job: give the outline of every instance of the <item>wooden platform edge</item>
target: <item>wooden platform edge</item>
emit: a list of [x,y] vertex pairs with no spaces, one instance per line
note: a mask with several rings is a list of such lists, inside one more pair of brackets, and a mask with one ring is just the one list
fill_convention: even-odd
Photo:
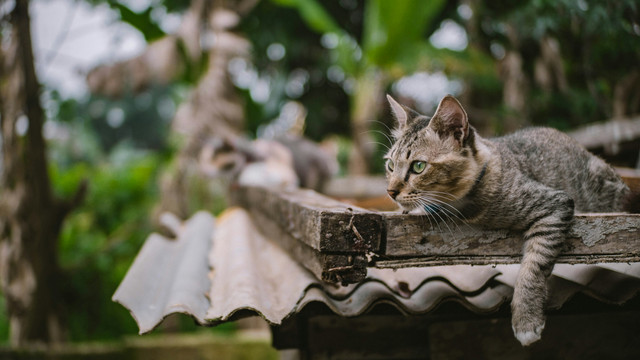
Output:
[[[475,261],[482,262],[491,257],[496,258],[488,262],[497,262],[506,259],[518,259],[522,251],[522,235],[517,232],[498,230],[484,230],[463,224],[450,224],[446,225],[429,222],[425,217],[414,215],[389,214],[385,217],[387,221],[387,234],[385,252],[380,254],[387,258],[417,258],[446,259],[452,263],[467,263]],[[603,262],[619,262],[640,261],[640,214],[612,213],[601,214],[581,214],[575,216],[573,226],[567,238],[561,260],[570,263],[580,263],[588,259],[592,263],[596,257],[602,257]]]
[[[235,203],[247,209],[262,232],[271,239],[277,242],[318,278],[333,283],[355,283],[365,278],[368,267],[391,268],[443,265],[479,265],[519,263],[522,250],[522,235],[515,232],[495,230],[483,230],[464,224],[449,224],[430,222],[425,216],[371,211],[340,202],[309,190],[282,191],[260,188],[240,188],[235,191],[232,197]],[[558,262],[573,264],[586,264],[616,262],[640,262],[640,214],[608,213],[576,215],[574,224]]]

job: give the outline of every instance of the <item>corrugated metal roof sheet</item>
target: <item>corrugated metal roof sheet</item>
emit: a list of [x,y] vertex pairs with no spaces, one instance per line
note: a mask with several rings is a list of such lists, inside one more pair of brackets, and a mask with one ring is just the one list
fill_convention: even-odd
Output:
[[146,241],[112,299],[126,307],[131,313],[138,325],[141,333],[151,331],[165,317],[173,313],[184,313],[190,315],[203,324],[206,322],[205,315],[211,304],[207,296],[210,289],[208,254],[211,247],[211,237],[213,233],[214,217],[205,212],[199,212],[176,229],[179,233],[176,239],[169,239],[154,233]]
[[[214,217],[200,212],[180,226],[175,240],[167,239],[155,234],[150,236],[113,298],[129,309],[139,325],[141,333],[149,331],[171,312],[183,312],[191,315],[202,324],[226,321],[236,312],[247,309],[260,315],[272,324],[280,324],[284,318],[300,311],[311,302],[321,302],[341,316],[355,316],[366,312],[379,303],[391,304],[402,312],[410,314],[426,313],[444,301],[457,301],[473,311],[480,313],[494,311],[510,299],[519,265],[475,266],[462,265],[396,269],[369,269],[367,277],[362,283],[346,286],[338,286],[322,283],[275,244],[263,236],[253,224],[247,212],[239,208],[228,209],[218,220],[214,231]],[[550,306],[557,308],[580,291],[601,301],[622,304],[640,291],[640,263],[594,265],[556,265],[551,280]]]
[[238,310],[249,309],[258,313],[271,323],[277,324],[293,310],[307,288],[316,281],[312,275],[289,257],[283,250],[263,237],[253,225],[247,213],[239,208],[226,211],[221,217],[214,238],[214,245],[208,260],[213,268],[212,285],[210,291],[211,306],[207,312],[207,319],[214,321],[225,321]]

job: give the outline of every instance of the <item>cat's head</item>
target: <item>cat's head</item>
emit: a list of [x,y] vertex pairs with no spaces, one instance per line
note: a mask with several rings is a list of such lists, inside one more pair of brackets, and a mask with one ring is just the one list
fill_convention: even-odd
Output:
[[477,159],[474,137],[476,132],[469,125],[467,113],[453,96],[447,95],[441,101],[434,115],[430,118],[420,114],[398,103],[388,95],[391,109],[397,121],[397,126],[392,132],[395,142],[385,157],[388,183],[387,193],[406,211],[421,209],[428,212],[432,209],[446,206],[462,198],[473,186],[479,170],[482,166]]
[[256,160],[254,155],[247,144],[241,138],[225,137],[212,137],[203,145],[199,155],[199,167],[206,175],[212,178],[234,179],[248,163]]

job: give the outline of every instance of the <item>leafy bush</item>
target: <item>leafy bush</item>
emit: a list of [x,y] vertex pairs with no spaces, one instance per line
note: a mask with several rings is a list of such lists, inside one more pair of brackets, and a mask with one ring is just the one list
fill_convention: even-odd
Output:
[[157,176],[164,160],[156,155],[128,150],[116,150],[109,161],[100,162],[96,164],[78,163],[63,171],[55,165],[51,170],[52,179],[57,193],[68,196],[84,178],[89,182],[89,188],[84,203],[66,219],[60,237],[59,260],[64,273],[63,295],[68,311],[68,320],[71,340],[82,340],[114,337],[127,333],[135,333],[137,329],[131,317],[123,307],[110,301],[112,296],[147,236],[152,232],[151,219],[152,208],[158,197]]

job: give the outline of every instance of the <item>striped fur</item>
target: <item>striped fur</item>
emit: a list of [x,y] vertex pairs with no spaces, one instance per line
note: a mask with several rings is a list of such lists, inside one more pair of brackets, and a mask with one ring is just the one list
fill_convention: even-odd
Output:
[[[554,129],[544,128],[526,129],[505,137],[484,140],[469,124],[466,112],[455,98],[447,96],[442,101],[432,118],[416,114],[389,98],[398,126],[393,133],[395,142],[386,156],[387,162],[388,193],[406,211],[426,213],[430,221],[437,223],[452,220],[461,220],[487,228],[519,230],[523,233],[523,256],[512,300],[512,324],[515,335],[524,346],[539,340],[545,323],[544,308],[547,295],[547,279],[562,248],[575,212],[610,212],[623,210],[623,203],[630,191],[609,165],[583,148],[570,137]],[[426,168],[418,174],[412,169],[416,161],[426,162]]]

